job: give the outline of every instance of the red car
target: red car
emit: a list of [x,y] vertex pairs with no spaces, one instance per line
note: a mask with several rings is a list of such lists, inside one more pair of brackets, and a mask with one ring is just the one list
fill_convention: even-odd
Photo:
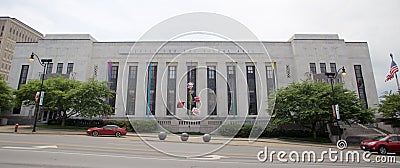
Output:
[[107,125],[101,128],[96,127],[92,128],[90,128],[87,130],[87,134],[92,136],[105,135],[115,135],[117,137],[121,137],[122,135],[126,135],[127,131],[126,132],[126,128],[120,128],[119,126],[115,125]]
[[367,140],[363,140],[360,145],[360,148],[365,151],[377,152],[380,154],[386,155],[389,152],[395,152],[396,154],[400,154],[400,135],[386,135],[382,136],[379,136],[372,139]]

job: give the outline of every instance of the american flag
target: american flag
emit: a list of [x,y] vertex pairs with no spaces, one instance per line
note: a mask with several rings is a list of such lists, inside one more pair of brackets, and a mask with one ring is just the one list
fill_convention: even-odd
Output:
[[395,74],[399,71],[398,68],[397,64],[394,62],[392,54],[390,54],[390,55],[392,59],[390,70],[389,74],[386,76],[385,82],[390,80],[394,78]]

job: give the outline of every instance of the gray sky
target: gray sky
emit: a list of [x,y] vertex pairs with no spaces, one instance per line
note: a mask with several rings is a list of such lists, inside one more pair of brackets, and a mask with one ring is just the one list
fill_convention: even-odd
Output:
[[153,26],[164,20],[177,15],[192,12],[211,12],[221,14],[232,18],[242,23],[257,35],[260,40],[267,41],[287,41],[294,33],[333,33],[337,34],[346,41],[368,41],[379,96],[383,91],[396,90],[396,81],[383,82],[389,70],[390,60],[389,53],[393,52],[396,62],[400,64],[400,45],[398,41],[400,37],[400,0],[294,0],[244,1],[224,0],[213,2],[217,0],[204,0],[200,1],[188,0],[152,0],[130,0],[36,0],[3,0],[0,7],[0,16],[8,16],[17,18],[44,34],[59,33],[86,33],[90,34],[99,41],[134,41],[139,39],[141,35]]

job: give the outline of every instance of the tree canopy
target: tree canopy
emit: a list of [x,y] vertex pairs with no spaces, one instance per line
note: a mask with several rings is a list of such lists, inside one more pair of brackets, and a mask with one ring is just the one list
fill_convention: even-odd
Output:
[[[72,116],[92,117],[96,116],[109,115],[112,113],[112,108],[106,101],[106,99],[112,97],[113,91],[109,90],[106,82],[100,82],[90,78],[87,82],[82,82],[60,77],[58,78],[50,78],[44,81],[43,89],[44,93],[43,104],[42,109],[54,112],[56,112],[63,122],[68,118]],[[27,84],[21,85],[20,89],[15,92],[17,102],[24,105],[35,105],[35,94],[39,91],[41,82],[40,80],[30,80]]]
[[362,105],[355,92],[344,88],[341,84],[334,85],[334,99],[332,99],[332,93],[331,86],[322,82],[311,82],[306,81],[299,83],[293,83],[286,87],[278,89],[276,96],[276,102],[274,110],[274,122],[279,124],[288,123],[295,123],[311,129],[311,130],[316,138],[317,123],[321,122],[325,123],[334,121],[332,109],[332,104],[338,104],[339,106],[341,120],[347,120],[351,119],[360,123],[366,123],[374,121],[374,112],[369,109],[363,109]]
[[10,109],[11,107],[12,109],[13,102],[12,89],[8,86],[6,81],[1,78],[0,79],[0,112]]
[[383,96],[384,99],[382,100],[380,105],[379,106],[379,112],[382,113],[383,117],[393,119],[397,119],[400,115],[400,95],[398,94],[388,94]]

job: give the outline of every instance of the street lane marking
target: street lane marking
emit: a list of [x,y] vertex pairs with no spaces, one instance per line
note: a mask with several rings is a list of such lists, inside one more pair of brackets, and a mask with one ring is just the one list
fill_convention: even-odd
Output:
[[56,145],[51,145],[53,146],[35,146],[35,148],[42,149],[51,148],[55,149],[58,148]]
[[132,156],[112,155],[101,154],[87,153],[66,152],[57,151],[53,151],[27,150],[22,150],[4,149],[0,149],[1,150],[23,151],[29,152],[44,153],[57,154],[74,155],[89,156],[113,158],[135,159],[152,160],[170,161],[189,162],[197,161],[198,162],[210,162],[214,163],[233,164],[248,164],[255,165],[260,163],[258,162],[240,162],[226,161],[222,161],[218,162],[211,160],[191,160],[183,158],[159,158],[153,157],[155,158],[146,157]]
[[57,146],[53,145],[51,146],[35,146],[29,147],[13,146],[5,146],[1,148],[8,149],[23,149],[28,150],[41,149],[45,149],[50,148],[54,149],[58,148]]
[[222,158],[226,158],[228,157],[217,155],[208,155],[201,157],[190,158],[188,159],[201,160],[220,160]]
[[[74,144],[57,144],[56,143],[57,147],[73,147],[80,148],[93,149],[112,150],[131,151],[137,151],[153,153],[159,153],[159,151],[151,149],[137,148],[128,148],[116,147],[96,146],[90,146]],[[229,156],[234,158],[241,157],[252,157],[256,158],[256,153],[252,154],[244,153],[240,154],[228,153],[222,153],[225,157]],[[44,144],[46,143],[32,142],[22,142],[8,141],[4,141],[0,140],[0,142],[5,142],[13,144]],[[169,151],[171,153],[191,154],[199,154],[195,152]],[[8,148],[11,149],[17,149],[26,150],[27,148],[28,147],[18,147],[16,148]],[[213,159],[207,158],[205,159],[196,159],[199,160],[209,160],[211,161]],[[329,157],[324,155],[324,159],[329,159]],[[316,159],[320,159],[322,157],[317,156]],[[33,150],[29,147],[28,150]],[[195,158],[193,157],[188,157],[188,159],[191,158]],[[34,148],[37,149],[39,148]]]

